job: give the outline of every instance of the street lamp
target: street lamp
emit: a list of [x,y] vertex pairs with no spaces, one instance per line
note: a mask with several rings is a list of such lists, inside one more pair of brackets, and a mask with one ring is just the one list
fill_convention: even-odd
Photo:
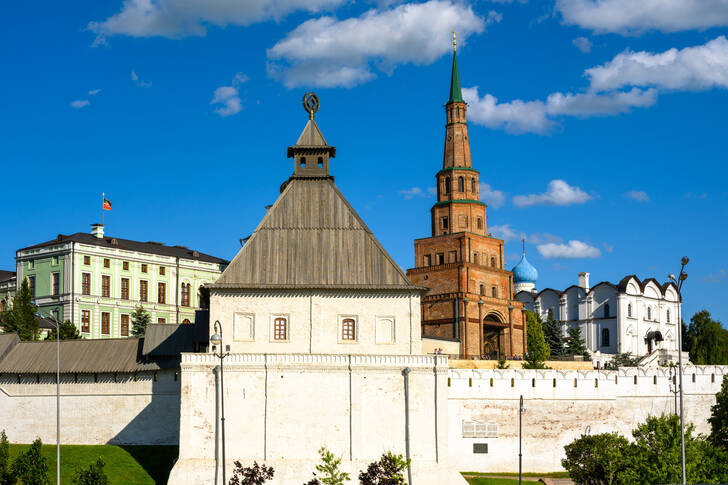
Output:
[[519,485],[523,484],[522,483],[522,416],[526,411],[523,405],[524,400],[521,394],[519,402]]
[[[213,346],[213,354],[220,358],[220,387],[221,411],[222,457],[222,471],[223,485],[226,485],[225,454],[225,425],[224,402],[224,370],[223,368],[224,358],[228,356],[229,352],[224,351],[230,348],[223,349],[222,327],[218,319],[214,324],[214,334],[210,337],[210,341]],[[219,350],[215,353],[215,348],[216,346]]]
[[[684,429],[683,389],[682,342],[682,321],[681,314],[679,314],[677,320],[680,327],[678,331],[678,363],[679,385],[680,421],[681,445],[682,484],[686,484],[686,461],[685,452]],[[684,270],[690,259],[686,256],[681,259],[681,269],[677,279],[673,273],[667,277],[676,285],[679,299],[679,308],[681,308],[682,300],[681,289],[684,282],[688,276]]]

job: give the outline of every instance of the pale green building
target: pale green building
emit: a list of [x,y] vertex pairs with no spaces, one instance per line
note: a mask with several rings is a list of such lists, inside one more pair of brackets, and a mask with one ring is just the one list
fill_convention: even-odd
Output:
[[137,305],[142,305],[151,315],[151,323],[194,323],[196,313],[207,308],[205,292],[201,291],[202,285],[215,282],[229,261],[180,246],[170,246],[154,241],[142,242],[105,236],[103,224],[93,224],[91,233],[77,233],[70,235],[59,235],[53,240],[20,249],[16,253],[17,288],[23,279],[27,277],[40,315],[53,317],[60,321],[70,320],[77,326],[83,338],[104,338],[125,337],[131,334],[131,315]]

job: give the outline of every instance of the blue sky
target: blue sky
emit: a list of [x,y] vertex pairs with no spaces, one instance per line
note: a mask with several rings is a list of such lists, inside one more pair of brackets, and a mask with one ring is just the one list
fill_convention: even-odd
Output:
[[339,149],[331,167],[337,184],[402,268],[412,266],[414,238],[428,236],[435,173],[441,165],[451,54],[451,28],[457,29],[460,73],[469,109],[473,165],[479,169],[490,231],[505,238],[507,262],[514,264],[520,255],[520,238],[526,236],[528,257],[540,272],[538,287],[564,288],[575,282],[578,271],[590,271],[592,282],[617,281],[629,273],[664,281],[667,273],[678,271],[681,255],[691,257],[684,293],[686,317],[705,307],[724,322],[728,321],[728,257],[725,250],[728,198],[725,138],[728,97],[728,3],[724,0],[620,0],[367,2],[342,0],[208,1],[132,0],[103,2],[17,2],[0,5],[0,57],[3,74],[0,78],[0,153],[3,193],[0,269],[13,269],[15,249],[88,228],[100,218],[101,192],[114,203],[107,217],[107,235],[184,245],[230,259],[253,230],[293,168],[285,153],[307,121],[300,103],[303,92],[314,89],[323,103],[316,119],[328,141]]

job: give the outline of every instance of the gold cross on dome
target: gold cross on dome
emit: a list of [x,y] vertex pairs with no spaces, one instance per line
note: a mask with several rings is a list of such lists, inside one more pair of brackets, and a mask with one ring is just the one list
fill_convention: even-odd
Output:
[[456,51],[456,36],[457,32],[453,30],[455,29],[453,28],[451,28],[451,30],[453,37],[453,50]]

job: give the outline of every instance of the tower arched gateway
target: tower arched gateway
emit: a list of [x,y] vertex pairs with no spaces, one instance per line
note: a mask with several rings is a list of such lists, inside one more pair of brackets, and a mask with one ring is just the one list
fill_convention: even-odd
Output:
[[413,283],[430,289],[422,299],[422,336],[458,338],[461,344],[460,352],[464,358],[482,358],[486,356],[518,356],[525,353],[526,343],[525,321],[522,303],[513,298],[511,272],[505,269],[503,241],[489,236],[487,231],[486,204],[479,199],[479,173],[472,165],[467,126],[467,105],[462,96],[456,54],[454,51],[449,98],[446,104],[446,129],[442,169],[436,173],[437,200],[431,209],[432,236],[415,240],[415,266],[406,273]]

